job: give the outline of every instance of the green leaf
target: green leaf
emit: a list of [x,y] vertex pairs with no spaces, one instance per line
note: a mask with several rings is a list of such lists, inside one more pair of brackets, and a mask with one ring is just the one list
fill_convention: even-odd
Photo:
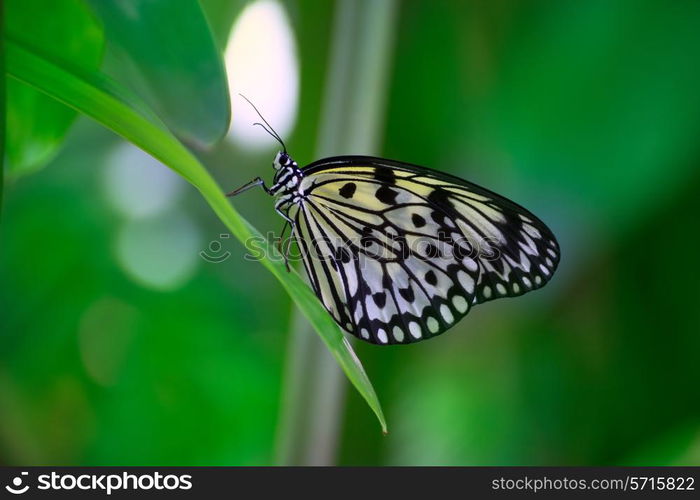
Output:
[[227,42],[229,37],[234,20],[243,8],[248,2],[248,0],[200,0],[200,4],[209,23],[212,32],[217,43],[221,48],[225,48]]
[[[74,65],[87,69],[98,69],[102,56],[103,39],[101,29],[81,0],[8,0],[5,5],[6,29],[8,35],[57,58],[69,61]],[[14,174],[26,173],[41,167],[55,155],[76,115],[74,111],[20,82],[9,80],[7,84],[7,110],[6,114],[7,132],[6,154],[8,171]]]
[[[0,121],[0,214],[2,213],[3,201],[4,175],[5,144],[6,132],[6,118]],[[0,50],[0,116],[6,116],[6,85],[5,62],[5,57],[4,50]],[[0,40],[4,40],[4,10],[0,4]]]
[[187,141],[205,145],[213,144],[227,132],[230,119],[229,99],[226,76],[218,50],[198,2],[194,0],[152,0],[148,1],[128,0],[115,1],[89,0],[90,4],[103,23],[110,53],[108,74],[118,81],[125,83],[143,98],[175,133]]
[[[124,97],[127,93],[99,72],[90,74],[63,67],[55,61],[51,61],[11,39],[6,43],[7,69],[9,75],[37,88],[48,95],[85,114],[130,141],[173,169],[197,188],[214,211],[236,238],[243,243],[255,237],[257,241],[268,242],[262,235],[238,214],[215,181],[201,164],[163,125],[148,119],[132,107]],[[335,323],[321,305],[311,290],[295,272],[287,273],[280,254],[267,242],[265,257],[260,261],[280,282],[308,319],[343,369],[348,377],[376,414],[385,433],[386,423],[377,396],[359,360]]]

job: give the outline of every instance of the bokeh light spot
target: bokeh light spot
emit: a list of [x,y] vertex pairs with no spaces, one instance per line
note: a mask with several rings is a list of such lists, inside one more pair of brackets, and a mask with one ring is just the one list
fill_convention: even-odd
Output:
[[252,101],[278,133],[284,138],[289,135],[296,117],[299,82],[299,72],[296,45],[287,15],[282,5],[275,0],[257,0],[245,8],[233,26],[225,53],[225,61],[231,95],[233,117],[229,135],[236,143],[247,149],[261,149],[270,147],[276,141],[260,128],[251,125],[260,120],[254,110],[238,94],[243,94]]
[[186,182],[160,162],[140,149],[124,141],[116,147],[107,160],[104,178],[104,185],[107,198],[116,211],[127,217],[142,217],[155,215],[166,210],[174,204],[184,190]]
[[202,248],[202,238],[197,228],[189,216],[176,212],[171,212],[166,215],[131,220],[125,223],[119,232],[117,239],[116,252],[118,260],[125,272],[135,281],[145,287],[161,290],[171,290],[182,286],[194,273],[200,259],[199,254]]

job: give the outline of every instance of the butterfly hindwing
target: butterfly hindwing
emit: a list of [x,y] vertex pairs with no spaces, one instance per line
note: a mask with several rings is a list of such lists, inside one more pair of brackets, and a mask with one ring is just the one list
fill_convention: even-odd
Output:
[[474,245],[480,269],[479,279],[477,285],[476,302],[480,303],[500,297],[517,296],[542,286],[547,282],[558,265],[559,257],[559,246],[554,236],[545,224],[524,208],[501,196],[461,179],[420,167],[409,166],[404,168],[413,173],[406,180],[411,184],[408,189],[419,190],[430,186],[433,190],[425,197],[431,206],[439,208],[439,212],[457,225],[463,237]]

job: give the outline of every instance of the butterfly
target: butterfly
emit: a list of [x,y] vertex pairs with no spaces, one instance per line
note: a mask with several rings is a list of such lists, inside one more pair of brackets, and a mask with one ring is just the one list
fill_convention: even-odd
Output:
[[258,112],[265,125],[256,122],[282,145],[272,164],[275,171],[273,183],[269,188],[260,177],[226,195],[232,197],[257,185],[276,199],[274,207],[291,229],[312,288],[323,305],[342,329],[367,342],[380,345],[413,343],[442,334],[468,313],[473,306],[498,298],[518,296],[543,286],[552,278],[560,259],[560,248],[551,230],[528,210],[500,195],[455,176],[404,162],[366,156],[340,156],[321,159],[301,168],[291,157],[282,139]]

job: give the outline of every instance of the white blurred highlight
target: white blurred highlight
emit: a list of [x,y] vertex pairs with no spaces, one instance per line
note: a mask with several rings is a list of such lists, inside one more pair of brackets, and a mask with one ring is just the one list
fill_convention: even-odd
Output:
[[240,97],[239,93],[244,95],[252,101],[275,130],[285,139],[289,134],[296,118],[298,101],[299,74],[296,45],[287,15],[282,5],[276,0],[257,0],[245,8],[233,26],[225,53],[225,60],[231,97],[233,116],[229,136],[243,148],[254,150],[269,148],[278,143],[261,128],[252,124],[261,120],[248,103]]
[[107,197],[111,205],[123,216],[136,218],[156,215],[165,211],[174,205],[184,191],[185,181],[160,162],[140,149],[126,142],[121,142],[111,153],[106,164],[104,175],[104,185]]
[[201,236],[193,220],[187,214],[173,211],[157,216],[130,220],[123,225],[117,237],[115,253],[122,268],[132,280],[147,288],[159,290],[174,290],[185,284],[194,274],[200,261],[199,253],[203,244]]

